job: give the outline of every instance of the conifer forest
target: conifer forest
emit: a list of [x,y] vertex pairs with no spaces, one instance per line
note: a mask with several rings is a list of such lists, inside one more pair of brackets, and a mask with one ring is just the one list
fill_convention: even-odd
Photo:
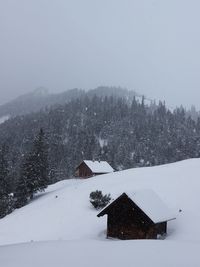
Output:
[[0,125],[0,189],[1,198],[0,209],[1,217],[11,212],[14,208],[23,206],[39,191],[43,190],[47,185],[63,179],[68,179],[73,177],[76,166],[84,159],[107,160],[116,171],[130,168],[159,165],[200,156],[200,117],[195,119],[182,107],[171,110],[163,103],[148,102],[142,97],[133,96],[128,98],[118,95],[94,94],[83,92],[64,104],[56,104],[28,114],[14,116]]

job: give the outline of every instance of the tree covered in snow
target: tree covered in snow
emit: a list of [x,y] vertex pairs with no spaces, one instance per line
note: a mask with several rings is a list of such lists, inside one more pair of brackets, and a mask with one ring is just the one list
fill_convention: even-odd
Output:
[[48,154],[48,147],[46,138],[43,129],[41,128],[38,135],[36,137],[34,141],[32,149],[27,158],[27,160],[25,168],[27,175],[28,178],[30,174],[30,179],[28,179],[28,185],[27,185],[30,196],[32,199],[33,194],[39,191],[43,191],[47,186],[49,182],[49,175]]
[[127,95],[116,96],[111,94],[107,95],[105,90],[103,90],[103,96],[97,89],[94,94],[88,93],[83,93],[78,97],[63,105],[53,106],[39,112],[13,118],[0,125],[0,145],[4,143],[9,144],[8,159],[11,173],[15,180],[14,184],[18,184],[18,180],[22,179],[21,170],[22,165],[27,164],[26,169],[30,168],[30,164],[24,162],[29,161],[35,161],[35,156],[29,153],[32,149],[32,141],[38,133],[38,129],[43,128],[48,138],[48,155],[50,171],[50,179],[49,183],[53,183],[59,180],[73,177],[75,169],[80,162],[85,159],[107,160],[115,170],[120,170],[134,167],[153,166],[173,162],[184,159],[200,156],[200,118],[192,119],[187,111],[182,107],[170,111],[163,102],[157,104],[154,102],[150,103],[144,98],[133,97],[127,99]]
[[103,191],[97,190],[90,193],[90,203],[92,204],[95,209],[100,209],[106,206],[111,200],[111,198],[110,194],[107,194],[103,195],[102,192]]
[[8,162],[6,157],[7,153],[7,147],[4,145],[3,144],[0,150],[0,196],[9,194],[9,190],[8,175],[9,175]]
[[19,174],[19,178],[17,184],[15,192],[15,199],[16,199],[15,203],[15,207],[18,208],[19,208],[27,204],[29,196],[29,194],[27,184],[27,178],[26,174],[24,170],[25,166],[24,167],[25,163],[24,164],[22,167],[21,173]]
[[35,193],[39,191],[43,191],[47,186],[49,182],[49,177],[48,154],[48,147],[45,135],[43,129],[40,130],[33,143],[32,147],[30,151],[27,155],[22,165],[18,182],[16,189],[16,206],[19,207],[24,205],[27,203],[28,199],[32,199]]
[[8,162],[7,158],[8,148],[4,143],[0,149],[0,218],[1,218],[10,213],[11,212],[12,212],[14,204],[13,195],[11,194],[11,190],[9,178],[9,169]]

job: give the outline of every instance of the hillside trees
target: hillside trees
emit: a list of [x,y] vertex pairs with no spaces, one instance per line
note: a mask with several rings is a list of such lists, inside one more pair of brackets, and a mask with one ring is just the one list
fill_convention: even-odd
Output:
[[108,161],[114,169],[121,170],[129,168],[159,165],[194,157],[200,157],[200,118],[193,120],[182,107],[170,111],[163,102],[148,104],[144,99],[139,99],[133,96],[132,100],[123,97],[89,94],[84,93],[81,97],[75,98],[64,105],[57,105],[38,112],[13,118],[0,125],[0,190],[1,200],[0,215],[8,212],[5,204],[7,200],[13,200],[11,193],[15,192],[16,208],[24,205],[33,197],[36,192],[44,190],[47,184],[73,177],[76,166],[84,159],[95,159]]
[[49,182],[49,177],[48,154],[48,147],[45,135],[43,129],[40,130],[33,143],[32,149],[25,158],[21,168],[18,183],[16,189],[16,208],[24,205],[27,203],[28,199],[32,199],[35,193],[39,191],[43,191],[47,186]]
[[11,164],[13,176],[17,185],[18,181],[22,177],[20,167],[25,164],[32,148],[32,140],[37,134],[38,129],[43,128],[48,135],[48,148],[49,164],[51,168],[50,176],[50,183],[73,177],[74,171],[77,165],[84,159],[98,159],[108,161],[114,169],[119,170],[135,167],[151,166],[173,162],[193,157],[199,157],[200,153],[200,119],[192,120],[182,107],[170,111],[163,102],[158,104],[154,103],[150,104],[144,99],[132,98],[132,101],[123,97],[92,95],[84,93],[83,96],[74,99],[64,105],[59,105],[52,107],[40,112],[14,118],[0,125],[0,145],[7,140],[9,144],[8,159]]
[[6,145],[4,143],[0,149],[0,218],[1,218],[13,211],[13,195],[11,194],[11,190],[9,182],[9,168],[8,164],[7,155],[8,149]]

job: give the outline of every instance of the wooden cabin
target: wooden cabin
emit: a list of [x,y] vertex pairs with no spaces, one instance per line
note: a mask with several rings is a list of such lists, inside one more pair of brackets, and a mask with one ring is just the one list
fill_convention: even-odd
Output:
[[129,239],[151,239],[164,238],[167,233],[167,221],[175,219],[175,218],[170,211],[162,201],[153,191],[149,190],[145,190],[143,191],[139,191],[133,194],[124,193],[120,196],[114,201],[100,212],[97,216],[99,217],[107,214],[107,237],[117,238],[126,240]]
[[84,160],[76,169],[75,176],[79,178],[83,178],[83,179],[98,175],[110,173],[114,172],[114,169],[105,161],[100,161]]

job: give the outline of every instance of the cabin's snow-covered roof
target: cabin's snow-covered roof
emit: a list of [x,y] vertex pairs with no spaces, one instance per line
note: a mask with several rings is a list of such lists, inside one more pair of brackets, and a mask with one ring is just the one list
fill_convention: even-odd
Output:
[[166,205],[160,198],[153,190],[141,190],[133,193],[126,193],[126,194],[142,211],[155,223],[157,223],[171,220],[175,219],[175,217],[171,211]]
[[114,169],[105,161],[96,161],[88,160],[84,160],[84,162],[90,169],[93,173],[110,173],[114,171]]

